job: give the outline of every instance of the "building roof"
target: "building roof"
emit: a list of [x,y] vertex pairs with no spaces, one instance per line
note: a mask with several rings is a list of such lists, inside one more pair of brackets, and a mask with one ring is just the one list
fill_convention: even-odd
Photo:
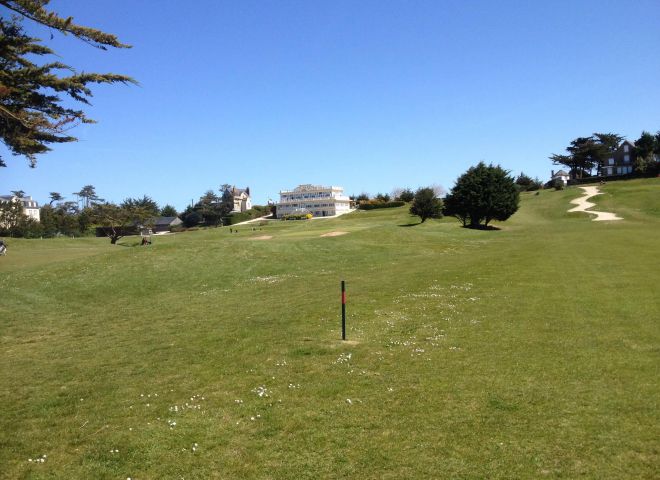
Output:
[[562,176],[569,176],[569,174],[563,170],[560,170],[554,173],[553,178],[555,177]]
[[171,224],[179,218],[177,217],[155,217],[151,220],[153,220],[154,225],[169,225]]

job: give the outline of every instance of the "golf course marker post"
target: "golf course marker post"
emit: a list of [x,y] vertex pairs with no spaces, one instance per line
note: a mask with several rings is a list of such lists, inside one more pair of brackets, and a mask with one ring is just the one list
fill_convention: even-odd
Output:
[[346,340],[346,301],[345,282],[343,279],[341,282],[341,291],[342,313],[342,340]]

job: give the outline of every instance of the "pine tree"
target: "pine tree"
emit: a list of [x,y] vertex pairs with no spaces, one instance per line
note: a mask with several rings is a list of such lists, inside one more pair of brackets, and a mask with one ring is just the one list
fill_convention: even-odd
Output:
[[[89,84],[114,83],[137,83],[128,76],[110,73],[76,73],[75,69],[59,61],[35,63],[33,59],[57,54],[49,48],[41,44],[41,40],[29,36],[23,31],[22,22],[27,19],[64,34],[70,34],[95,47],[105,51],[107,47],[122,48],[131,48],[118,40],[114,35],[90,28],[74,24],[72,17],[63,18],[45,8],[50,0],[0,0],[0,6],[13,13],[10,17],[3,11],[0,20],[0,139],[13,154],[26,157],[31,167],[36,167],[36,155],[51,151],[50,144],[77,141],[69,132],[73,126],[82,123],[95,123],[82,110],[70,107],[69,98],[89,106],[92,93]],[[0,166],[7,165],[0,157]],[[71,72],[63,76],[62,72]]]
[[472,167],[457,180],[455,185],[445,200],[444,215],[457,217],[466,226],[469,219],[469,228],[479,228],[483,221],[486,227],[491,220],[505,221],[518,210],[519,194],[513,179],[501,166],[486,165],[481,161],[477,166]]

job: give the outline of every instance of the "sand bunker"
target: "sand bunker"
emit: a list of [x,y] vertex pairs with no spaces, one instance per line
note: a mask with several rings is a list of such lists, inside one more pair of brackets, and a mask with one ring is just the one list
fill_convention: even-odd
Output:
[[593,207],[597,204],[588,201],[589,198],[603,193],[595,186],[588,186],[586,187],[579,187],[585,191],[585,196],[572,200],[570,203],[577,206],[567,211],[570,212],[583,212],[596,215],[596,218],[593,218],[593,221],[598,221],[621,220],[622,218],[615,215],[614,213],[589,210],[588,209]]
[[272,236],[268,235],[261,235],[263,236],[259,236],[250,238],[250,240],[269,240],[273,238]]
[[348,233],[349,232],[341,231],[332,231],[334,232],[330,232],[320,235],[320,237],[332,237],[344,235]]

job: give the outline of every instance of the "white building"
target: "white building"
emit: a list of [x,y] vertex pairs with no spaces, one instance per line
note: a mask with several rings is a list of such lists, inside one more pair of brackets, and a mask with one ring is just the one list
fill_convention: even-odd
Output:
[[229,193],[233,196],[234,207],[232,211],[237,213],[244,212],[252,208],[249,186],[245,189],[239,189],[234,186],[228,189]]
[[33,219],[38,222],[40,221],[40,211],[39,206],[37,201],[33,200],[31,196],[21,198],[14,195],[0,195],[0,203],[20,202],[23,208],[22,210],[23,214]]
[[343,188],[336,186],[323,186],[306,184],[299,186],[292,190],[284,190],[280,192],[280,199],[276,211],[278,219],[291,214],[305,214],[309,213],[316,217],[333,216],[349,212],[350,210],[350,200],[348,196],[343,195]]
[[557,179],[559,179],[563,184],[565,186],[567,185],[570,178],[569,174],[563,170],[559,170],[558,172],[554,172],[552,169],[551,174],[551,182],[553,182]]

